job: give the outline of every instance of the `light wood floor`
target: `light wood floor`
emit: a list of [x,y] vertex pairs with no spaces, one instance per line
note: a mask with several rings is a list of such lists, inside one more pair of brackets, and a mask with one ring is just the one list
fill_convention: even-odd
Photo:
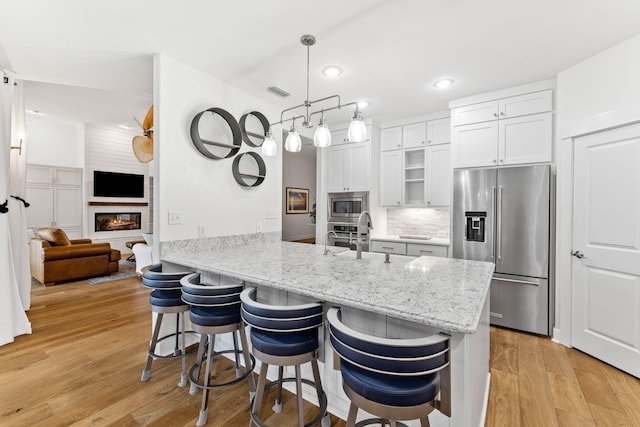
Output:
[[[148,291],[136,278],[96,285],[82,281],[46,287],[34,285],[32,295],[32,307],[29,314],[34,334],[17,337],[14,343],[0,347],[0,426],[194,426],[197,419],[201,395],[189,395],[188,390],[176,387],[179,377],[179,361],[154,361],[151,379],[143,384],[139,379],[145,360],[151,320],[148,302]],[[487,426],[526,426],[621,425],[640,426],[640,381],[584,354],[553,343],[547,339],[505,330],[491,328],[491,366],[492,378]],[[208,426],[248,427],[248,388],[244,382],[233,387],[211,392]],[[268,395],[261,414],[271,426],[295,426],[295,406],[287,393],[283,413],[272,415]],[[233,364],[225,362],[219,369],[220,377],[233,372]],[[332,427],[344,427],[344,421],[332,417]],[[314,413],[310,404],[307,413],[310,419]],[[189,366],[193,361],[193,353],[188,360]]]

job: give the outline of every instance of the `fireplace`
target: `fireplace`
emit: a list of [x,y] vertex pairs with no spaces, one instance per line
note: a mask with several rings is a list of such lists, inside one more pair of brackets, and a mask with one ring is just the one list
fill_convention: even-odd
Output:
[[115,213],[95,213],[95,231],[109,231],[132,230],[141,229],[141,212],[117,212]]

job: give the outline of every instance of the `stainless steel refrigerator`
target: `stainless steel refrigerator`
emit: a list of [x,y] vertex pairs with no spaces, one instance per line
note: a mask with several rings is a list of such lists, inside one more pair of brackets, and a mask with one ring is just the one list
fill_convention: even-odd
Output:
[[549,165],[530,166],[484,169],[456,170],[454,174],[453,218],[452,233],[452,252],[454,258],[494,262],[496,266],[490,289],[490,318],[492,324],[549,336],[552,325],[549,300],[550,296],[551,209],[551,174]]

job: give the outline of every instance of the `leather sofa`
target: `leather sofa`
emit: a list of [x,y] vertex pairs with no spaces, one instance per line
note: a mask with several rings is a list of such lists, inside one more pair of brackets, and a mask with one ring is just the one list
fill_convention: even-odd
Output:
[[32,277],[45,285],[97,276],[101,276],[118,272],[121,255],[119,250],[111,249],[110,243],[94,243],[89,239],[69,240],[63,230],[56,228],[42,228],[37,231],[39,237],[30,239],[30,261]]

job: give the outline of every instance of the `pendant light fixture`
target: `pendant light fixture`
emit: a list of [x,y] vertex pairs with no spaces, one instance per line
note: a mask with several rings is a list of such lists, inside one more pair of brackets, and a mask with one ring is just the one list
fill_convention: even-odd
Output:
[[273,137],[271,130],[268,130],[262,145],[261,149],[262,155],[268,157],[272,157],[276,156],[277,152],[277,147],[275,139]]
[[[341,103],[340,95],[334,95],[314,100],[309,100],[310,52],[310,47],[316,44],[315,36],[306,33],[300,38],[301,44],[307,47],[307,63],[306,96],[304,103],[281,111],[281,121],[270,124],[269,126],[280,125],[291,120],[292,125],[285,142],[285,150],[298,153],[301,149],[301,140],[294,122],[298,119],[303,119],[302,126],[306,128],[312,128],[311,118],[319,113],[321,117],[318,126],[314,134],[314,145],[319,148],[331,146],[331,134],[324,117],[324,112],[348,107],[355,107],[354,114],[348,130],[348,136],[349,142],[363,142],[367,137],[367,130],[357,102]],[[269,132],[263,144],[262,153],[266,156],[274,156],[278,153],[275,147],[275,141]],[[316,111],[309,111],[313,105],[323,103],[324,107]],[[299,109],[304,109],[298,116],[294,111]],[[291,113],[293,117],[285,118],[285,113]]]

